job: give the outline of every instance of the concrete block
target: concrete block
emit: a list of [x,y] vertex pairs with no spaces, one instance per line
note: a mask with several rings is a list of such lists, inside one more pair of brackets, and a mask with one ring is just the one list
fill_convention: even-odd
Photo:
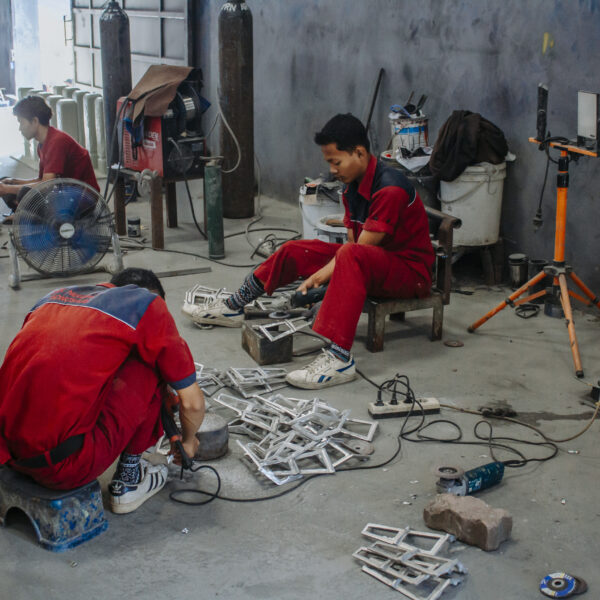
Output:
[[512,517],[506,510],[493,508],[481,500],[472,496],[456,496],[452,494],[438,494],[435,499],[425,507],[423,517],[427,526],[436,530],[441,530],[454,535],[458,539],[468,544],[480,547],[486,551],[496,550],[501,543],[509,538],[512,528]]

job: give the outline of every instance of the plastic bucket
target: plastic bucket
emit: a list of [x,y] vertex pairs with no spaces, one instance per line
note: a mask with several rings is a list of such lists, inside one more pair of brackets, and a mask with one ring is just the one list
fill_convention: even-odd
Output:
[[326,197],[322,197],[318,193],[312,194],[308,194],[304,193],[304,186],[300,187],[299,203],[302,216],[303,234],[303,239],[321,239],[324,241],[329,241],[328,237],[324,233],[319,227],[320,219],[327,216],[340,211],[340,202],[336,202]]
[[498,241],[501,215],[503,186],[506,175],[506,162],[495,165],[483,162],[467,167],[463,173],[452,182],[440,181],[440,190],[441,210],[462,220],[462,227],[454,231],[454,246],[478,246],[494,244]]
[[318,225],[319,234],[318,238],[331,243],[338,243],[342,244],[346,242],[347,236],[347,229],[342,225],[326,223],[333,220],[341,222],[343,218],[343,214],[334,214],[332,215],[328,215],[320,219]]

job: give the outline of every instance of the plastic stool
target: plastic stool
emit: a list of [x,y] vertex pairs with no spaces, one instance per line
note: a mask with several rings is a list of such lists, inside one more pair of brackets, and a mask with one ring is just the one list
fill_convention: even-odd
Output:
[[100,485],[97,480],[73,490],[54,490],[45,488],[37,484],[30,478],[7,467],[0,467],[0,525],[4,527],[7,514],[11,508],[17,508],[27,515],[35,530],[39,542],[42,547],[53,552],[61,552],[74,547],[96,536],[107,529],[108,523],[104,516]]

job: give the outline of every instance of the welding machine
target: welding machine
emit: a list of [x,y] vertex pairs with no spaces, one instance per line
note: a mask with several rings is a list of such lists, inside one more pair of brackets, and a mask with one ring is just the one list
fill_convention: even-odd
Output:
[[188,77],[178,87],[174,98],[162,117],[144,116],[134,123],[131,118],[134,103],[123,96],[117,103],[117,113],[120,117],[119,134],[121,141],[122,164],[126,168],[141,172],[145,169],[149,169],[166,178],[178,178],[195,177],[203,174],[204,164],[200,157],[206,156],[206,143],[200,119],[210,104],[199,94],[202,86],[200,70],[193,70]]

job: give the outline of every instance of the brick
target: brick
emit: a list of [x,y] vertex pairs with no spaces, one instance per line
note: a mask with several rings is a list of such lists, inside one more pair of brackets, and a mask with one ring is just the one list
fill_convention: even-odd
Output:
[[506,510],[493,508],[481,500],[472,496],[456,496],[452,494],[438,494],[434,500],[425,507],[423,515],[426,525],[432,529],[439,530],[452,534],[465,543],[479,547],[486,551],[496,550],[501,543],[509,538],[512,528],[512,517]]

